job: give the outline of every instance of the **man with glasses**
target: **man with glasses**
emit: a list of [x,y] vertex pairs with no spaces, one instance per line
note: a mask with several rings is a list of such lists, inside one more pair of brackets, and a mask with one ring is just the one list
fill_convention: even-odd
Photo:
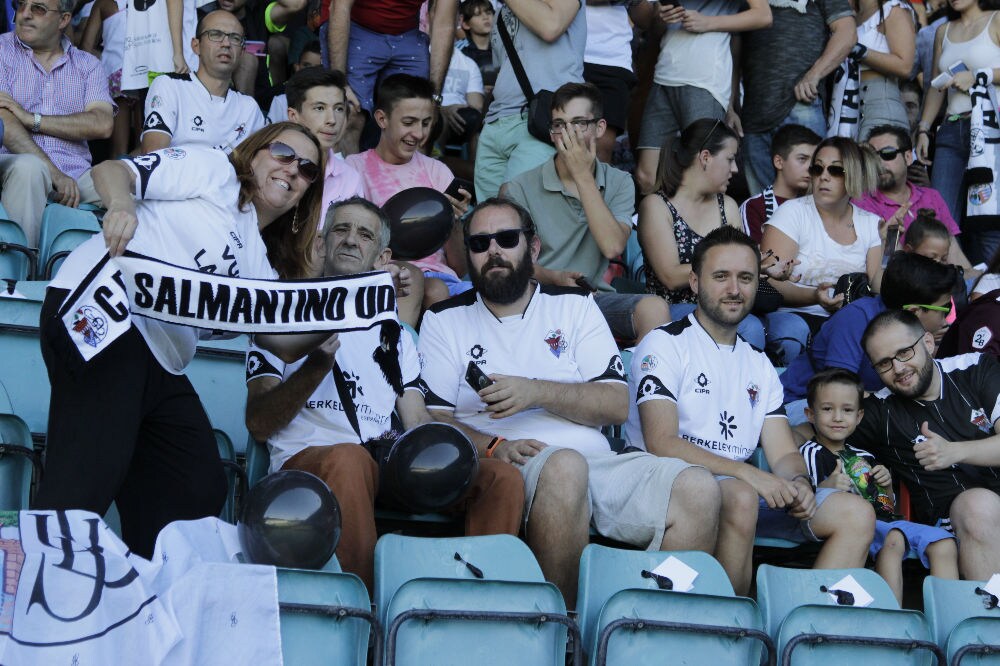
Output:
[[918,210],[926,208],[933,210],[937,219],[944,224],[952,235],[948,258],[949,262],[960,266],[964,269],[966,277],[974,277],[980,274],[971,265],[955,238],[961,232],[940,194],[932,188],[920,186],[907,180],[908,169],[914,162],[913,146],[908,132],[896,126],[882,125],[876,127],[870,132],[867,143],[880,157],[878,191],[865,195],[856,202],[859,207],[901,225],[904,230],[916,219]]
[[861,341],[875,371],[879,373],[887,388],[869,396],[864,403],[864,416],[850,444],[867,450],[890,467],[894,475],[909,487],[914,521],[952,529],[959,541],[959,568],[963,579],[984,581],[1000,569],[1000,436],[996,427],[1000,414],[1000,367],[991,355],[973,353],[934,361],[934,339],[912,312],[891,309],[872,319]]
[[590,83],[566,83],[556,91],[552,100],[550,134],[556,147],[555,156],[503,185],[501,195],[525,207],[537,222],[541,248],[534,274],[539,283],[565,287],[584,287],[597,291],[595,299],[616,338],[637,342],[649,331],[670,320],[666,301],[656,296],[617,293],[603,278],[609,262],[623,252],[630,235],[635,207],[635,189],[631,176],[598,160],[596,154],[597,141],[607,127],[602,115],[603,100],[599,90]]
[[455,422],[465,428],[484,458],[498,459],[518,467],[525,481],[526,537],[547,579],[558,585],[571,609],[575,603],[579,561],[591,524],[604,536],[652,550],[713,549],[719,496],[703,488],[713,480],[705,470],[638,451],[615,455],[599,427],[623,422],[629,410],[623,363],[608,328],[588,291],[539,285],[531,276],[541,245],[529,212],[514,202],[492,198],[480,203],[465,220],[463,230],[473,290],[434,306],[424,317],[419,343],[428,408],[435,419]]
[[71,207],[98,198],[92,186],[81,189],[77,181],[92,165],[87,141],[111,136],[113,120],[113,104],[108,92],[107,77],[98,59],[74,47],[63,33],[71,22],[72,0],[18,0],[15,4],[15,31],[0,36],[0,119],[5,126],[0,153],[0,200],[10,216],[22,226],[30,246],[37,247],[42,214],[48,198]]
[[244,49],[244,30],[238,19],[229,12],[220,10],[209,13],[199,23],[191,46],[199,58],[199,68],[193,75],[168,73],[157,77],[150,86],[146,99],[144,128],[141,137],[141,152],[148,153],[174,145],[188,144],[207,145],[230,153],[244,138],[264,126],[264,117],[254,99],[231,89],[233,75]]

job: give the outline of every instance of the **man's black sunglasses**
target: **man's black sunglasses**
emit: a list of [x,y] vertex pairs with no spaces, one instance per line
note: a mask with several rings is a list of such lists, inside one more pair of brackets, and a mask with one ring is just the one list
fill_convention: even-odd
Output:
[[474,253],[480,253],[485,252],[490,248],[491,241],[495,239],[500,248],[511,249],[517,246],[520,241],[520,235],[526,231],[520,228],[499,231],[491,234],[478,234],[470,235],[466,240],[466,244],[470,251]]

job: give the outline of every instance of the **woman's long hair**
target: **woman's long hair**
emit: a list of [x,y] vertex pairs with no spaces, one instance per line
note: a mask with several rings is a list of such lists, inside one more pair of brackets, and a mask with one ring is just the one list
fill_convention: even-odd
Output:
[[876,190],[879,182],[879,156],[871,149],[860,145],[851,139],[843,137],[829,137],[819,143],[812,156],[811,164],[815,164],[819,152],[826,147],[834,147],[840,154],[840,160],[845,170],[845,188],[848,196],[852,199],[857,199]]
[[684,172],[694,164],[702,150],[707,150],[713,156],[719,153],[728,139],[738,140],[738,136],[722,121],[710,118],[702,118],[692,122],[682,132],[679,138],[673,140],[670,148],[661,149],[654,191],[660,191],[670,198],[675,195],[682,181]]
[[315,136],[306,127],[287,121],[268,125],[254,133],[241,142],[229,157],[236,171],[240,184],[239,208],[245,212],[257,193],[251,162],[258,151],[265,149],[285,131],[297,131],[304,135],[315,145],[319,159],[319,177],[307,187],[297,204],[277,218],[260,232],[266,246],[268,259],[281,278],[288,279],[308,277],[313,254],[313,246],[319,219],[322,197],[326,155]]

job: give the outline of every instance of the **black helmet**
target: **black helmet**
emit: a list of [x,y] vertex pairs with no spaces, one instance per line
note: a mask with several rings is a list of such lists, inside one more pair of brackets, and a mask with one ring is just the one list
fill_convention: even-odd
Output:
[[414,187],[397,192],[383,204],[382,209],[391,222],[390,245],[393,258],[406,260],[421,259],[433,254],[444,245],[451,233],[454,222],[454,213],[450,202],[440,191],[427,187]]
[[459,500],[471,484],[478,470],[478,452],[467,436],[455,427],[442,423],[426,423],[411,429],[396,439],[384,460],[379,461],[380,471],[380,484],[379,497],[383,504],[404,510],[418,513],[439,511]]
[[239,539],[245,557],[250,563],[272,565],[291,568],[320,569],[333,555],[341,535],[341,513],[337,500],[325,483],[313,474],[296,470],[287,470],[271,473],[249,490],[237,528]]

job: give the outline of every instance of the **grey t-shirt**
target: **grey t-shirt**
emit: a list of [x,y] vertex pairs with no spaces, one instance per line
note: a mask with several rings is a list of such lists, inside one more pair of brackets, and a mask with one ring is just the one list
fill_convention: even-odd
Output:
[[[583,60],[587,33],[585,12],[579,9],[567,31],[552,43],[546,42],[521,23],[505,4],[498,14],[497,23],[504,19],[533,91],[543,89],[553,91],[567,82],[583,82]],[[500,69],[493,92],[494,97],[484,121],[488,122],[520,112],[527,102],[508,59],[497,27],[495,25],[491,38],[494,63],[500,63]]]
[[854,14],[847,0],[809,0],[804,14],[791,7],[771,7],[773,22],[771,27],[744,33],[741,59],[744,90],[742,121],[744,131],[755,133],[766,132],[778,126],[795,104],[794,86],[822,54],[829,37],[829,24],[836,20]]

